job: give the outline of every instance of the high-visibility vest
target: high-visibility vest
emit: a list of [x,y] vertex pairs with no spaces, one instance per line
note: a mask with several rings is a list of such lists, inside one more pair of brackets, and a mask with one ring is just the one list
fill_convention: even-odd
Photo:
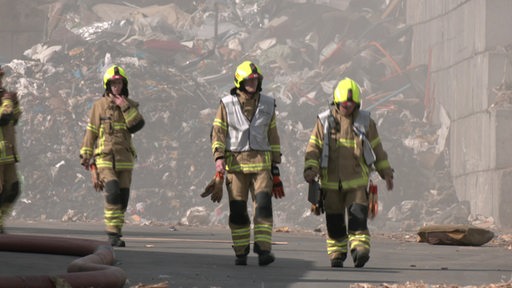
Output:
[[236,96],[230,95],[223,97],[222,101],[226,109],[228,126],[228,132],[226,142],[226,151],[239,152],[255,150],[258,151],[271,151],[271,147],[268,138],[268,131],[275,108],[275,98],[260,94],[259,102],[254,115],[250,122],[243,112],[240,104]]
[[[370,112],[363,110],[359,110],[356,119],[354,120],[353,127],[355,134],[361,138],[363,145],[363,153],[366,164],[370,167],[376,161],[376,157],[369,140],[366,136],[367,131],[369,130],[370,120]],[[330,129],[335,125],[335,120],[332,114],[330,109],[318,114],[318,118],[319,118],[324,128],[323,146],[322,153],[320,161],[320,165],[323,169],[328,167],[329,149]]]

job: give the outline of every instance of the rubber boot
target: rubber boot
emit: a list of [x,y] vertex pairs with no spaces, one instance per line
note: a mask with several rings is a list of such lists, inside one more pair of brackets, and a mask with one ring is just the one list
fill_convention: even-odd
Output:
[[364,267],[364,266],[368,261],[370,257],[369,255],[369,251],[366,249],[360,249],[356,248],[351,250],[351,254],[353,259],[354,265],[355,267],[359,268]]
[[342,268],[343,266],[343,262],[345,261],[347,254],[345,253],[335,253],[331,255],[330,256],[331,267],[336,268]]
[[235,264],[235,265],[242,266],[246,266],[247,264],[247,255],[249,254],[250,248],[251,247],[247,246],[243,254],[236,255]]
[[126,246],[125,241],[124,241],[121,239],[122,235],[117,233],[108,233],[109,239],[109,241],[112,247],[124,247]]
[[257,255],[258,253],[258,262],[259,266],[266,266],[274,262],[275,260],[275,256],[269,251],[265,251],[261,250],[258,244],[256,242],[254,245],[254,251]]

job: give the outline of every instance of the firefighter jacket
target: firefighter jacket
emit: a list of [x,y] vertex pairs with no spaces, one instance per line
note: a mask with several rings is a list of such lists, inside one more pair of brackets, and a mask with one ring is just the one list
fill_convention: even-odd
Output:
[[[331,189],[345,189],[362,188],[367,186],[371,169],[366,163],[363,154],[363,146],[362,139],[355,134],[353,127],[354,121],[357,117],[360,110],[355,110],[350,116],[343,116],[336,107],[331,107],[331,112],[335,121],[334,125],[328,129],[324,130],[324,126],[319,116],[318,117],[306,149],[305,163],[304,170],[311,169],[320,175],[321,184],[322,188]],[[371,144],[376,159],[374,166],[381,177],[392,176],[393,172],[388,160],[387,154],[382,146],[374,120],[370,118],[368,130],[366,136]],[[321,168],[321,158],[324,145],[324,139],[329,139],[328,167]],[[324,138],[324,131],[330,132],[330,137]]]
[[7,92],[2,88],[0,88],[0,151],[0,165],[11,164],[19,161],[19,155],[17,154],[15,128],[22,113],[18,101],[14,98],[7,97],[6,93],[10,93],[12,92]]
[[226,170],[230,172],[236,172],[251,173],[264,170],[270,170],[272,163],[281,163],[280,142],[276,123],[275,106],[275,99],[259,93],[255,95],[251,98],[241,91],[237,90],[236,95],[230,95],[223,98],[217,112],[216,117],[213,123],[212,134],[212,150],[215,160],[225,158]]
[[141,129],[144,125],[144,120],[138,109],[138,103],[128,98],[127,103],[124,107],[119,107],[108,97],[105,96],[95,102],[90,110],[89,119],[85,134],[80,151],[80,157],[83,159],[94,159],[98,168],[112,168],[115,170],[129,170],[133,169],[136,156],[136,152],[132,142],[132,134]]

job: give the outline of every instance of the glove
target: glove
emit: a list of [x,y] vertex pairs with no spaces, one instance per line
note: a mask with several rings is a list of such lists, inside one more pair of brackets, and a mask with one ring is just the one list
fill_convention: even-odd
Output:
[[377,216],[378,212],[378,186],[371,181],[370,180],[368,188],[369,208],[368,219],[373,219]]
[[280,173],[279,169],[277,165],[272,165],[271,171],[273,178],[273,184],[272,193],[275,198],[279,199],[284,197],[285,195],[282,182],[280,179]]
[[214,177],[208,184],[205,188],[203,193],[201,195],[202,198],[204,198],[210,195],[211,195],[211,201],[215,203],[215,202],[220,203],[221,200],[223,195],[224,174],[216,171],[216,175]]
[[104,184],[102,180],[100,180],[99,174],[97,170],[96,163],[95,165],[94,163],[90,165],[91,177],[94,189],[97,191],[95,192],[99,192],[103,191],[104,187]]
[[315,180],[316,176],[317,178],[317,173],[310,168],[309,168],[304,171],[303,176],[306,182],[310,183]]

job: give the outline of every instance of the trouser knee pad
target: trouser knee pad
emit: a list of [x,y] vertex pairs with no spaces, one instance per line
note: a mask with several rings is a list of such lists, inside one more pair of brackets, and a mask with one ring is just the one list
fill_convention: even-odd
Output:
[[250,220],[247,211],[247,204],[245,201],[239,200],[233,200],[229,202],[230,209],[229,222],[235,225],[244,226],[250,224]]
[[273,217],[272,210],[271,194],[267,192],[260,192],[256,194],[255,199],[256,205],[255,214],[255,218],[258,219],[266,219],[271,218]]
[[368,230],[367,224],[368,214],[368,206],[366,205],[354,203],[349,207],[348,211],[349,215],[348,226],[349,231],[364,231]]
[[106,201],[108,204],[115,205],[120,205],[122,204],[121,193],[119,186],[119,182],[116,180],[112,180],[105,183]]
[[12,205],[16,200],[19,196],[20,192],[19,181],[15,181],[10,187],[4,187],[4,191],[0,195],[0,207],[4,205]]

